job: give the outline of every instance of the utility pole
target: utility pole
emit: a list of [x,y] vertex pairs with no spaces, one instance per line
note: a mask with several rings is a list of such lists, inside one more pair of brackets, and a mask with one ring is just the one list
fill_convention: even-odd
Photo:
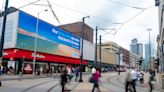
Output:
[[150,29],[146,29],[149,31],[149,58],[150,68],[151,70],[151,48],[150,35],[150,31],[153,29],[148,28]]
[[100,56],[99,55],[100,61],[100,77],[101,75],[101,34],[100,36],[100,41],[99,50],[99,54]]
[[118,56],[118,64],[119,62],[118,69],[118,75],[120,75],[120,50],[116,53]]
[[98,27],[96,25],[96,30],[95,43],[95,59],[94,66],[97,66],[97,35]]
[[85,18],[89,18],[89,16],[85,16],[87,17],[83,17],[82,20],[82,24],[81,37],[81,48],[80,61],[80,75],[79,82],[83,82],[82,77],[82,68],[83,54],[83,46],[84,32],[84,26]]
[[[5,7],[4,15],[2,29],[1,39],[0,42],[1,40],[0,47],[0,55],[1,65],[2,63],[3,52],[4,42],[4,38],[6,25],[7,16],[8,10],[8,2],[9,4],[8,0],[6,0]],[[1,79],[0,81],[0,87],[2,84]]]

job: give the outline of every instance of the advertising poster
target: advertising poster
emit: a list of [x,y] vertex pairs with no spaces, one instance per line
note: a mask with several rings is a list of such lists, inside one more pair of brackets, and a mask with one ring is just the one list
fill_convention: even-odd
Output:
[[[33,51],[35,46],[35,41],[37,45],[36,47],[36,51],[42,52],[50,54],[59,55],[68,57],[79,58],[80,50],[80,38],[69,33],[57,27],[47,23],[41,20],[38,21],[38,31],[36,35],[36,27],[37,19],[34,17],[27,14],[23,12],[20,12],[19,15],[18,29],[17,38],[17,42],[16,47],[22,49],[30,50]],[[37,43],[36,40],[36,36],[37,38]]]
[[8,66],[6,67],[11,68],[12,66],[12,69],[15,69],[15,61],[8,61]]
[[25,63],[24,68],[24,73],[27,74],[31,74],[32,72],[32,68],[33,70],[32,64],[28,63]]

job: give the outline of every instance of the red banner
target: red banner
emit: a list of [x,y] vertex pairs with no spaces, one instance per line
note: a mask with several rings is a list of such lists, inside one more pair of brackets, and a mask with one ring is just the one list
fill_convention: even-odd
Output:
[[[73,64],[80,64],[80,60],[79,59],[67,57],[55,55],[43,53],[37,52],[36,55],[36,60],[45,61],[60,63]],[[17,58],[22,58],[24,57],[26,59],[33,60],[34,58],[34,52],[32,51],[17,49],[7,49],[5,50],[4,50],[3,54],[3,58],[9,58],[7,59],[14,58],[12,59]],[[86,62],[85,59],[84,61],[83,59],[82,64],[84,64],[85,66]]]

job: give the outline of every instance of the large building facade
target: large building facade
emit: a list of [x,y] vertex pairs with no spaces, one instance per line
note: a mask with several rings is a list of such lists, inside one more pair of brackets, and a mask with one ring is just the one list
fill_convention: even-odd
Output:
[[143,44],[142,43],[138,43],[138,41],[135,37],[134,39],[132,39],[130,46],[130,51],[135,54],[140,55],[138,56],[143,57]]
[[138,55],[138,40],[136,39],[132,39],[130,46],[130,51],[133,53]]
[[[163,23],[164,19],[164,16],[163,18],[164,14],[164,0],[156,0],[155,4],[158,8],[159,22],[159,35],[157,37],[157,44],[158,42],[157,46],[158,44],[157,49],[157,58],[159,59],[160,67],[161,72],[164,73],[164,53],[163,55],[164,51],[164,21]],[[164,80],[163,81],[164,83]]]
[[[81,64],[80,63],[80,52],[81,38],[66,31],[49,23],[44,21],[24,12],[14,8],[9,8],[7,17],[5,35],[4,47],[3,56],[3,60],[1,63],[4,67],[8,67],[12,66],[13,68],[16,72],[17,73],[23,69],[24,73],[32,73],[33,69],[34,59],[35,61],[35,67],[37,71],[41,66],[44,70],[56,66],[60,66],[60,69],[63,65],[70,64],[74,66]],[[94,61],[95,49],[94,43],[84,40],[84,47],[83,51],[87,53],[82,54],[84,55],[82,63],[84,65],[88,64],[87,63],[87,61]],[[3,17],[0,17],[0,28],[2,28],[2,23]],[[24,68],[22,68],[23,66],[24,64]]]
[[[132,67],[132,66],[135,67],[136,61],[137,61],[139,56],[135,54],[131,55],[131,52],[128,50],[124,48],[113,42],[106,42],[102,43],[102,49],[104,49],[108,51],[108,52],[113,54],[114,56],[115,54],[116,62],[115,60],[117,66],[118,65],[120,64],[121,66]],[[119,59],[118,54],[119,56],[120,54],[120,62]],[[133,61],[133,65],[132,63]]]
[[150,55],[149,50],[149,44],[145,44],[145,57],[144,64],[145,70],[151,69],[150,68],[150,57],[149,53]]

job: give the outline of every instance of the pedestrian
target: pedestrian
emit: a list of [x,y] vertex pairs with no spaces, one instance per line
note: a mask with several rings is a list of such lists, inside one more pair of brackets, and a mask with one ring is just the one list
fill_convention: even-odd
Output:
[[125,92],[128,92],[128,89],[129,85],[132,85],[132,82],[130,72],[128,69],[127,72],[125,80]]
[[61,78],[60,76],[61,80],[61,84],[62,90],[61,92],[69,91],[68,88],[67,90],[65,86],[67,82],[67,77],[66,68],[64,66],[61,72],[63,72],[61,74]]
[[130,72],[131,79],[132,81],[132,85],[134,92],[136,92],[136,88],[135,85],[136,87],[137,74],[137,73],[134,67],[132,67],[132,70]]
[[154,88],[155,78],[155,74],[153,70],[150,70],[149,73],[150,74],[149,77],[149,81],[148,81],[150,89],[150,92],[152,92],[152,91]]
[[91,72],[93,75],[96,71],[95,67],[93,67],[91,71]]
[[69,64],[66,68],[67,77],[69,80],[70,83],[72,77],[71,74],[71,69]]
[[92,74],[93,80],[93,84],[94,82],[92,92],[94,92],[95,88],[97,88],[97,92],[100,92],[99,84],[98,81],[99,83],[100,72],[98,68],[96,68],[96,70],[94,74]]
[[76,82],[79,74],[79,70],[77,66],[74,70],[75,76],[75,80]]
[[144,82],[144,73],[142,71],[140,74],[140,83],[143,84]]

